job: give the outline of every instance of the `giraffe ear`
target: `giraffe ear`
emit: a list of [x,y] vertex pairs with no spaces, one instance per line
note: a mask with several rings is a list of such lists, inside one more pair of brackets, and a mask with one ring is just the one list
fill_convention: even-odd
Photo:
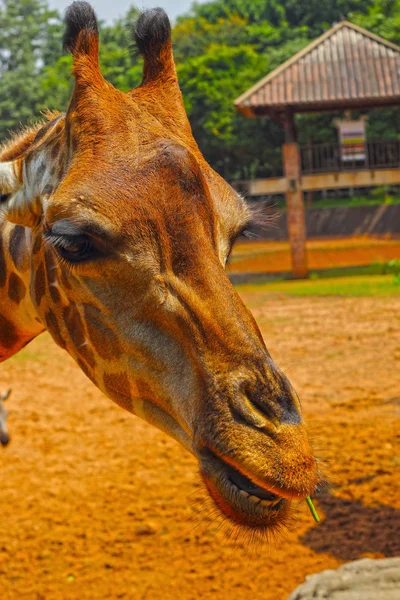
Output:
[[33,198],[27,198],[21,178],[17,175],[22,172],[22,159],[8,162],[0,162],[0,213],[10,222],[27,227],[33,227],[40,219],[42,212],[42,205],[38,194],[33,196]]
[[19,186],[16,168],[14,161],[8,162],[0,162],[0,188],[1,202],[7,201],[7,196],[14,192]]

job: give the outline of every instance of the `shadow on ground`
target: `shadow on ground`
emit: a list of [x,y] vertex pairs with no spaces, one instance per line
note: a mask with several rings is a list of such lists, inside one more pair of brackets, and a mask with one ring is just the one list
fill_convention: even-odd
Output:
[[367,553],[379,553],[386,557],[392,557],[400,555],[400,511],[389,506],[381,505],[374,507],[364,506],[360,501],[350,501],[331,496],[326,496],[318,498],[318,504],[325,513],[326,517],[320,525],[308,531],[301,539],[302,543],[318,553],[328,553],[342,560],[348,561],[356,559]]

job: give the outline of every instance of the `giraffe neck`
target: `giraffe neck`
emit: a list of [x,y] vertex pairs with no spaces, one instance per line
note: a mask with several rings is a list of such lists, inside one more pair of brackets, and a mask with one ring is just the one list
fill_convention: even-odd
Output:
[[30,341],[45,329],[38,316],[32,302],[30,292],[30,263],[31,233],[29,229],[0,220],[0,363],[15,354]]

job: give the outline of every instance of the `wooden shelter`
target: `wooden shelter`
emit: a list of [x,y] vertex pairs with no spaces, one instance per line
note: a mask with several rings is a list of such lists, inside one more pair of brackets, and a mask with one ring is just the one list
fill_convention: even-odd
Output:
[[285,141],[283,148],[284,177],[245,182],[245,189],[251,195],[286,193],[289,235],[291,244],[293,276],[298,277],[307,277],[306,237],[304,211],[303,191],[339,188],[368,186],[400,183],[400,143],[395,141],[368,143],[367,158],[361,165],[359,161],[343,164],[340,159],[340,148],[333,144],[323,144],[300,148],[297,142],[295,113],[357,110],[400,105],[400,47],[344,20],[333,27],[305,48],[272,72],[235,100],[235,107],[246,117],[258,117],[269,116],[282,123],[285,131]]

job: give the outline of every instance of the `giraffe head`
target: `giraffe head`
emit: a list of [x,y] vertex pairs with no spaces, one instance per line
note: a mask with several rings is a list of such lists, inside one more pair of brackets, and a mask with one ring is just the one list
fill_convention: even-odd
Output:
[[161,8],[142,13],[135,30],[136,43],[145,61],[141,86],[124,94],[104,80],[99,69],[97,23],[92,9],[86,2],[75,2],[66,13],[65,45],[73,55],[75,85],[66,115],[51,116],[48,123],[23,135],[4,149],[0,159],[0,183],[6,219],[30,229],[30,292],[37,315],[59,346],[67,350],[87,376],[116,403],[170,434],[197,457],[201,474],[211,495],[224,514],[239,524],[264,530],[282,524],[292,499],[302,499],[314,490],[318,479],[315,459],[311,450],[298,398],[288,380],[271,359],[254,320],[229,281],[224,268],[235,238],[247,226],[250,215],[243,200],[207,164],[193,139],[178,85],[172,52],[169,20]]

